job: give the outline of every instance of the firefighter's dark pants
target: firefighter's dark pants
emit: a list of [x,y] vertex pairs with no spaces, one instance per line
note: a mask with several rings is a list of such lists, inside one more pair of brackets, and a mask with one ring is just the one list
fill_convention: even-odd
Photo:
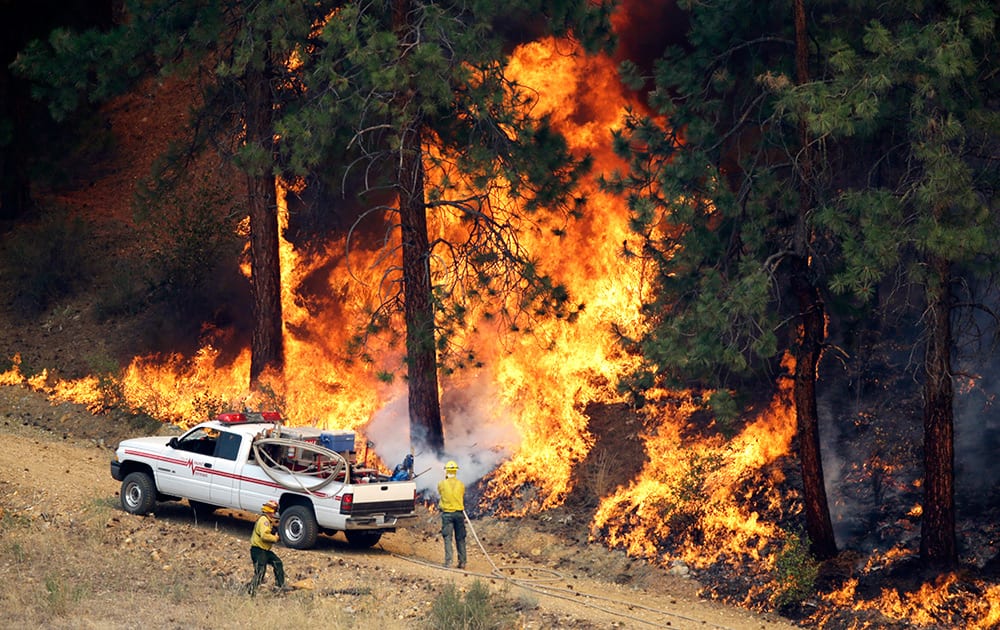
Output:
[[268,565],[272,565],[273,569],[276,587],[280,587],[284,586],[285,578],[282,561],[279,558],[273,551],[254,546],[251,546],[250,551],[251,558],[254,566],[254,575],[247,591],[253,596],[266,575]]
[[457,550],[458,562],[458,567],[463,569],[466,565],[466,529],[463,511],[457,511],[455,512],[442,512],[441,517],[445,551],[445,566],[450,566],[452,561],[452,539],[454,539],[454,543]]

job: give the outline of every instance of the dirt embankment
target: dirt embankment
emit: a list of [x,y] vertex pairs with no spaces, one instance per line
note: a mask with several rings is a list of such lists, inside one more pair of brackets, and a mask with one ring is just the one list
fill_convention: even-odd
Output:
[[450,583],[463,592],[478,579],[500,597],[513,628],[599,628],[620,627],[774,629],[795,627],[779,618],[759,616],[698,598],[698,584],[630,560],[622,554],[538,531],[531,520],[475,519],[468,572],[449,571],[439,565],[442,552],[436,516],[424,508],[418,527],[386,536],[373,550],[350,550],[340,537],[322,538],[317,549],[305,552],[277,547],[295,591],[282,596],[266,590],[251,600],[239,588],[251,575],[247,545],[254,515],[224,510],[198,523],[185,502],[160,504],[152,517],[131,516],[118,507],[118,484],[109,476],[110,449],[130,431],[72,404],[51,405],[44,395],[18,387],[0,387],[0,471],[0,575],[5,586],[0,592],[7,627],[136,628],[153,624],[160,628],[235,628],[280,621],[283,627],[322,622],[326,627],[363,628],[402,623],[425,628],[435,599]]

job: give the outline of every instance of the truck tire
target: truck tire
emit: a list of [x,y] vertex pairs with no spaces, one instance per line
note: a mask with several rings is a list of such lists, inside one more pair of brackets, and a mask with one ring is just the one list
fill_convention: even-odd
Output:
[[121,505],[126,512],[138,515],[144,515],[150,512],[155,505],[157,493],[153,479],[147,472],[134,472],[127,475],[122,482],[120,494]]
[[318,525],[312,511],[308,506],[294,505],[280,512],[279,535],[283,544],[288,547],[295,549],[310,549],[315,545],[318,534]]
[[377,530],[347,530],[345,534],[349,546],[353,548],[360,549],[369,548],[378,543],[383,533]]

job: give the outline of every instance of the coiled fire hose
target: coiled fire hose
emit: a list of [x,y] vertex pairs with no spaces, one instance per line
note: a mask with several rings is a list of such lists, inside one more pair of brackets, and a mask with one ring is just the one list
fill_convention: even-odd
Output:
[[[252,443],[252,449],[257,462],[269,478],[286,489],[311,494],[334,482],[342,470],[346,471],[347,464],[343,457],[337,452],[315,444],[305,444],[298,440],[271,437],[258,439]],[[330,459],[336,464],[331,468],[324,470],[323,474],[328,476],[324,478],[319,476],[319,470],[315,473],[300,471],[293,471],[276,460],[265,450],[260,447],[264,445],[275,445],[282,447],[304,448]],[[313,477],[321,480],[317,483],[307,487],[303,482],[301,477]],[[280,478],[276,475],[279,471],[288,474],[290,478]],[[294,480],[294,484],[289,481]]]

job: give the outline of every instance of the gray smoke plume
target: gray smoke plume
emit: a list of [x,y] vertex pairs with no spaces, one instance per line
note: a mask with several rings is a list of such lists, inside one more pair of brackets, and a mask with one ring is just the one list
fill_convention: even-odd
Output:
[[446,452],[442,458],[424,448],[418,436],[411,436],[405,388],[401,387],[375,415],[364,431],[373,444],[374,451],[390,468],[401,462],[407,454],[412,453],[418,489],[436,495],[436,484],[443,478],[445,462],[453,459],[459,466],[458,478],[468,486],[483,478],[498,467],[516,448],[520,439],[509,413],[499,403],[488,373],[480,373],[475,379],[447,384],[441,400]]

